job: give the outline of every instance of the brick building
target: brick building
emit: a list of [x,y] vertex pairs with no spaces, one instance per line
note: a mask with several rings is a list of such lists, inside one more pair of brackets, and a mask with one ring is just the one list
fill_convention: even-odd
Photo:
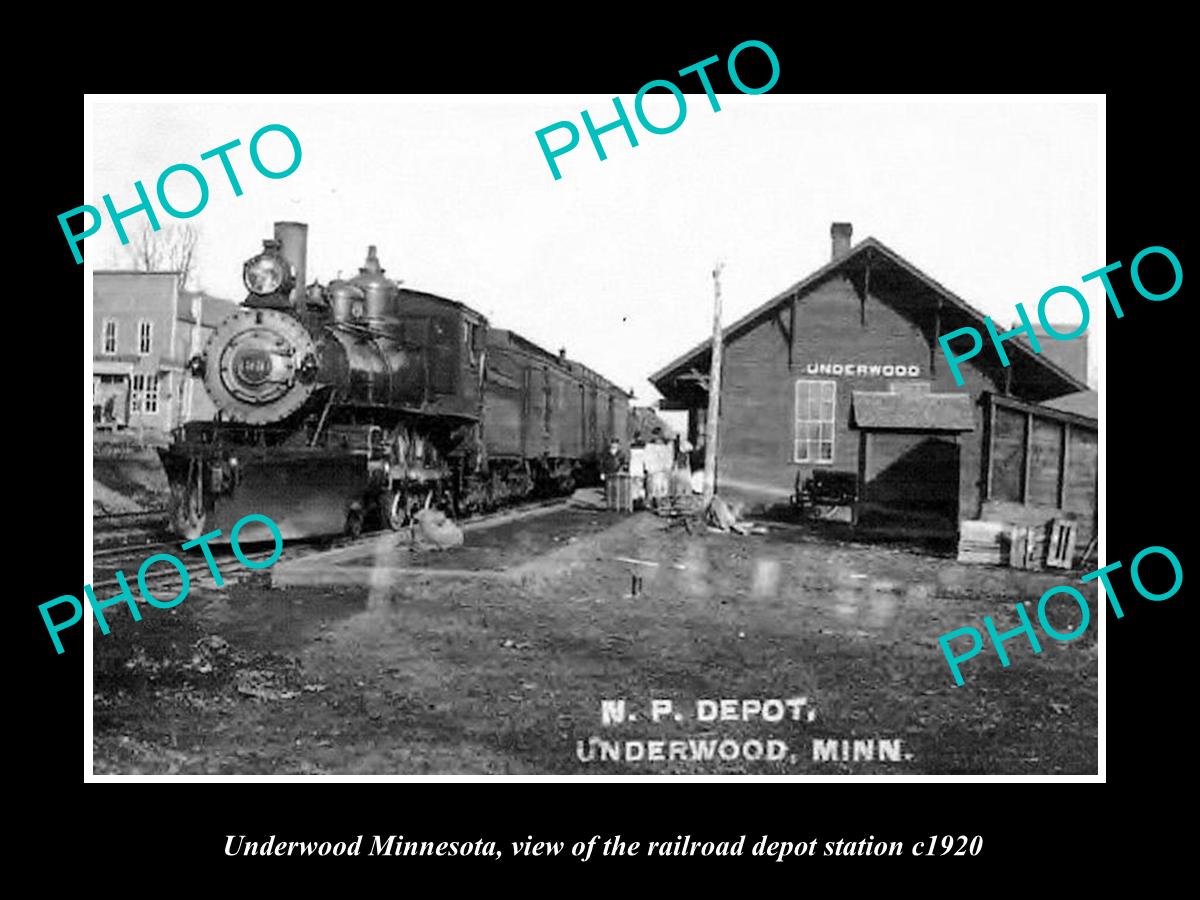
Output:
[[[851,246],[849,224],[834,224],[832,261],[724,329],[717,483],[720,493],[745,501],[752,511],[788,505],[800,486],[814,478],[847,486],[846,515],[862,526],[882,525],[953,535],[960,519],[992,518],[1027,523],[1058,517],[1079,519],[1084,540],[1094,529],[1096,498],[1096,418],[1042,405],[1045,401],[1087,390],[1084,362],[1074,373],[1015,341],[1006,344],[1012,365],[1003,367],[990,347],[962,365],[963,387],[956,386],[936,337],[967,325],[985,334],[983,314],[873,237]],[[703,442],[711,348],[706,340],[649,377],[663,396],[662,408],[689,410],[689,437],[696,445]]]
[[211,418],[214,411],[207,397],[186,371],[189,358],[199,352],[214,328],[237,304],[198,292],[181,291],[178,286],[178,272],[95,271],[93,285],[94,314],[93,335],[93,422],[100,428],[116,429],[131,428],[151,436],[164,434],[184,420]]

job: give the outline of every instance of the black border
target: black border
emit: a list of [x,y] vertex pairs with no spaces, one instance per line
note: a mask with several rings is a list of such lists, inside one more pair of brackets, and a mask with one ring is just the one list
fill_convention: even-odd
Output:
[[[77,513],[77,423],[79,380],[59,329],[80,296],[83,271],[65,252],[55,215],[82,202],[78,186],[82,98],[77,86],[64,86],[53,102],[42,100],[31,117],[39,139],[28,181],[31,237],[18,245],[34,250],[33,277],[14,274],[14,302],[28,313],[10,324],[36,336],[16,341],[31,359],[14,361],[16,414],[9,433],[25,449],[9,472],[20,512],[17,606],[25,624],[25,665],[17,673],[23,750],[43,795],[30,827],[62,828],[71,813],[86,834],[169,836],[170,857],[184,864],[221,860],[226,833],[308,840],[377,833],[436,839],[533,836],[567,841],[616,832],[645,840],[678,834],[725,839],[738,836],[917,839],[930,834],[983,834],[986,852],[974,860],[949,858],[950,864],[1021,881],[1015,871],[1031,853],[1051,854],[1065,877],[1120,825],[1107,823],[1097,794],[1055,784],[915,784],[878,790],[839,784],[526,785],[433,784],[300,788],[234,788],[180,797],[178,788],[137,785],[138,800],[81,792],[82,630],[67,635],[62,658],[49,647],[35,604],[79,588],[78,546],[65,530]],[[790,23],[724,36],[714,27],[654,36],[632,23],[621,39],[564,29],[550,37],[453,39],[417,32],[399,45],[390,60],[352,68],[350,44],[323,57],[316,44],[298,45],[295,71],[272,89],[330,89],[329,69],[348,63],[332,80],[340,90],[633,94],[643,83],[754,37],[772,45],[782,64],[776,93],[843,90],[1004,91],[1015,67],[1053,60],[1058,83],[1027,84],[1030,89],[1101,91],[1114,80],[1101,49],[1074,34],[1066,51],[1051,33],[1011,47],[996,35],[983,53],[963,39],[915,46],[875,22],[862,36],[850,21],[835,29]],[[1119,322],[1108,314],[1107,505],[1108,558],[1126,560],[1150,543],[1170,547],[1189,571],[1180,520],[1190,488],[1187,366],[1191,358],[1184,291],[1159,304],[1137,299],[1127,279],[1129,260],[1146,245],[1169,246],[1187,269],[1183,226],[1186,141],[1172,133],[1180,103],[1168,90],[1131,88],[1108,93],[1108,251],[1102,263],[1122,259],[1126,276],[1114,278],[1127,314]],[[1184,642],[1188,641],[1185,591],[1162,603],[1143,601],[1117,576],[1126,618],[1107,615],[1107,778],[1123,792],[1187,773]],[[347,860],[233,861],[236,870],[296,874],[364,872]],[[672,879],[733,865],[743,869],[763,861],[744,859],[658,863]],[[188,89],[256,90],[234,70],[214,79],[208,64]],[[849,872],[891,873],[893,865],[859,858]],[[414,865],[444,867],[446,860],[391,860],[389,874]],[[453,860],[454,871],[521,864]],[[155,75],[173,83],[184,67],[177,62]],[[788,874],[809,870],[813,862],[790,861]],[[1063,141],[1090,142],[1093,136],[1063,133]],[[94,90],[124,90],[129,85],[108,83]],[[947,877],[944,862],[928,875]],[[550,11],[550,28],[564,24]]]

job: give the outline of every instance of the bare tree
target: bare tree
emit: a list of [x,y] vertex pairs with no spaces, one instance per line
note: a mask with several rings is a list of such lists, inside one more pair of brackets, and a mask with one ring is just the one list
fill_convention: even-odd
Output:
[[142,223],[139,229],[129,234],[130,242],[125,248],[137,271],[178,271],[179,288],[187,288],[196,260],[200,231],[190,223],[181,225],[168,224],[156,232],[146,223]]
[[116,245],[109,245],[105,248],[104,257],[101,264],[103,268],[113,270],[120,270],[126,268],[129,255],[127,248]]

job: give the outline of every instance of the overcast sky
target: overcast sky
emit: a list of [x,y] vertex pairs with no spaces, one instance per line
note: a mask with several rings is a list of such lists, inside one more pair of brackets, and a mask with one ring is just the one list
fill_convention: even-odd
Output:
[[[1033,317],[1040,294],[1058,283],[1079,287],[1091,301],[1090,356],[1096,358],[1103,294],[1079,278],[1109,261],[1099,257],[1098,110],[1093,102],[985,103],[843,102],[782,96],[719,95],[720,113],[701,95],[689,95],[685,122],[670,135],[650,135],[633,119],[640,146],[632,149],[620,128],[602,136],[609,159],[599,162],[579,119],[588,108],[597,126],[614,119],[611,95],[301,103],[287,98],[246,102],[93,102],[93,192],[80,200],[101,207],[106,192],[120,210],[137,203],[131,183],[140,178],[152,197],[158,174],[173,163],[191,162],[208,176],[211,200],[191,222],[202,232],[195,285],[229,299],[242,300],[241,262],[258,251],[277,219],[309,223],[308,281],[355,275],[369,244],[376,244],[386,273],[412,287],[460,300],[552,351],[560,348],[647,401],[658,396],[644,378],[711,333],[712,262],[723,258],[725,319],[730,322],[829,261],[831,221],[850,221],[857,241],[872,235],[998,321],[1014,321],[1013,304],[1022,300]],[[246,145],[258,127],[279,122],[294,130],[304,150],[300,167],[285,179],[269,180],[253,170]],[[572,119],[582,132],[580,146],[558,159],[564,177],[554,181],[534,132],[561,119]],[[126,264],[110,223],[85,244],[96,267]],[[199,154],[236,138],[243,144],[230,154],[245,194],[235,198],[217,159],[201,162]],[[650,96],[645,107],[651,122],[669,124],[678,110],[670,95]],[[290,157],[286,139],[273,133],[261,145],[266,164],[282,169]],[[197,196],[186,175],[173,175],[168,196],[181,210],[193,206]],[[1069,301],[1056,319],[1078,321]],[[634,98],[622,98],[632,118]]]

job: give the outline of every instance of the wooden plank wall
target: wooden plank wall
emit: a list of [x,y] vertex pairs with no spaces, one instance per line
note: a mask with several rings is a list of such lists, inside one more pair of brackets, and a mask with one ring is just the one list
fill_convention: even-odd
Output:
[[1023,496],[1024,474],[1024,460],[1027,418],[1016,411],[1001,408],[995,410],[990,450],[991,472],[991,498],[1006,501],[1020,502]]
[[980,519],[1046,528],[1054,518],[1069,519],[1078,523],[1077,553],[1081,555],[1096,532],[1098,512],[1098,448],[1096,426],[1076,417],[1068,418],[1018,405],[1008,405],[1002,398],[992,397],[989,401],[991,422],[987,480],[990,489],[982,505]]
[[1061,460],[1064,443],[1064,427],[1062,423],[1032,415],[1032,431],[1030,447],[1028,502],[1034,505],[1057,507],[1060,493]]

